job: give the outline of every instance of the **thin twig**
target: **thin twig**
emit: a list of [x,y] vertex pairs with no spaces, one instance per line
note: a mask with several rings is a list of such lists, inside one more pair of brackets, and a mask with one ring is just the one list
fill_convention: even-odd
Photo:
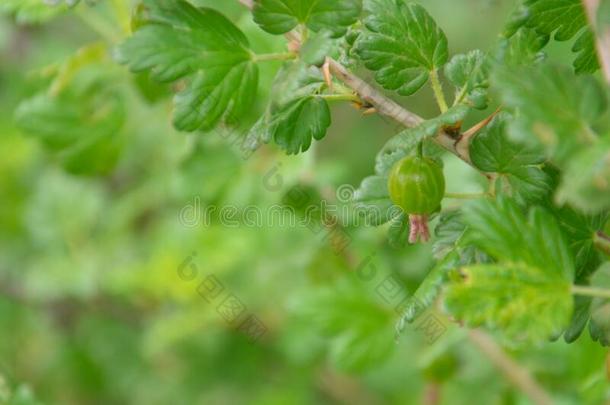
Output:
[[599,0],[582,0],[584,8],[586,10],[591,28],[593,30],[596,42],[597,51],[602,69],[607,82],[610,84],[610,27],[606,26],[601,27],[597,26],[597,14],[600,2]]
[[[358,94],[362,100],[374,106],[379,113],[388,117],[409,128],[417,126],[424,122],[423,118],[407,110],[395,102],[384,95],[372,86],[350,72],[338,62],[331,58],[328,58],[330,69],[334,76],[344,83]],[[474,167],[469,154],[457,150],[456,145],[457,139],[443,129],[432,139],[441,146],[461,159],[468,164]]]
[[468,333],[470,339],[479,349],[505,376],[513,385],[519,389],[534,403],[538,405],[552,405],[552,400],[550,396],[538,383],[530,374],[527,370],[508,356],[494,341],[489,335],[479,330],[470,330]]

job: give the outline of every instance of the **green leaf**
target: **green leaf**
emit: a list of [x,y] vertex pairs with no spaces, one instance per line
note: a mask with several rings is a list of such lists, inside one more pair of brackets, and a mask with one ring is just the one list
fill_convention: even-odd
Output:
[[456,268],[459,264],[459,258],[457,254],[449,254],[442,260],[438,262],[425,278],[415,292],[413,296],[408,301],[403,308],[402,316],[397,325],[397,331],[400,333],[404,328],[404,322],[411,323],[428,308],[431,306],[439,295],[450,271]]
[[524,14],[528,17],[523,20],[524,26],[534,29],[539,33],[552,36],[558,41],[566,41],[581,33],[576,41],[572,50],[578,53],[574,66],[577,73],[592,73],[599,69],[599,63],[596,54],[593,35],[589,26],[586,14],[581,0],[524,0]]
[[561,273],[544,267],[536,267],[523,263],[506,262],[495,264],[479,264],[460,269],[459,274],[448,285],[444,304],[452,314],[472,327],[484,325],[493,329],[501,329],[509,339],[538,342],[543,341],[554,335],[558,335],[569,323],[572,310],[571,284]]
[[537,207],[531,210],[527,218],[516,203],[506,198],[499,198],[495,201],[485,200],[473,202],[464,208],[464,220],[469,228],[468,235],[468,241],[484,251],[496,260],[514,262],[522,262],[532,267],[539,267],[548,272],[555,272],[560,277],[571,282],[574,277],[574,263],[565,238],[555,218],[542,209]]
[[514,138],[525,143],[544,146],[549,156],[557,162],[564,162],[582,146],[595,141],[596,135],[593,128],[608,106],[603,89],[593,77],[585,76],[577,76],[560,68],[546,65],[533,68],[498,69],[494,74],[493,83],[499,90],[502,100],[506,107],[518,109],[518,114],[511,123],[510,132]]
[[506,133],[507,119],[502,116],[498,116],[472,140],[470,147],[470,154],[474,165],[482,171],[499,173],[507,184],[509,194],[513,195],[523,202],[532,202],[539,201],[551,191],[551,179],[541,168],[546,157],[523,146],[510,141]]
[[561,203],[567,203],[580,210],[587,213],[600,213],[610,208],[610,143],[607,139],[588,148],[573,156],[568,163],[559,188],[557,192],[557,200]]
[[576,279],[578,283],[587,281],[591,273],[597,269],[601,261],[600,256],[594,244],[594,239],[595,233],[603,229],[609,215],[607,212],[597,215],[586,215],[568,206],[563,206],[556,214],[560,225],[567,237],[570,248],[575,259]]
[[388,232],[388,241],[391,246],[397,249],[403,248],[408,245],[408,238],[410,230],[410,226],[408,216],[403,212],[398,215],[391,220],[390,226]]
[[353,198],[355,211],[366,219],[366,223],[374,226],[378,226],[388,222],[392,219],[399,217],[402,212],[399,208],[395,206],[390,199],[387,184],[388,180],[387,176],[371,176],[364,179],[359,187],[355,192]]
[[501,63],[507,66],[525,66],[535,64],[545,59],[546,55],[542,50],[548,43],[550,39],[549,35],[543,34],[528,28],[522,27],[508,37],[502,37],[496,47],[495,52],[495,58]]
[[182,0],[144,0],[146,23],[119,47],[116,56],[121,63],[128,64],[134,73],[150,70],[153,79],[163,82],[170,82],[185,79],[184,89],[175,98],[174,124],[179,130],[192,131],[199,129],[208,130],[214,127],[221,121],[234,122],[247,112],[255,98],[258,81],[258,70],[253,60],[246,37],[234,24],[217,11],[207,8],[197,8]]
[[253,12],[255,22],[264,30],[272,34],[280,35],[292,31],[298,24],[303,24],[315,32],[325,29],[333,32],[336,37],[344,34],[347,27],[355,23],[361,12],[361,0],[255,0]]
[[272,115],[269,124],[270,128],[269,131],[274,142],[280,146],[288,154],[296,154],[307,151],[311,145],[312,139],[321,140],[326,134],[326,132],[331,123],[331,115],[329,107],[325,99],[319,96],[309,96],[296,99],[283,106]]
[[445,35],[432,18],[421,5],[413,3],[406,3],[402,0],[368,0],[365,4],[365,8],[369,15],[363,20],[367,30],[363,30],[356,43],[355,52],[367,68],[375,72],[375,80],[386,89],[395,90],[398,94],[407,96],[415,93],[427,82],[431,71],[438,70],[448,61],[448,44]]
[[476,108],[483,109],[487,107],[487,89],[489,86],[489,63],[487,55],[478,49],[465,54],[459,54],[453,57],[445,67],[445,75],[453,84],[456,88],[456,102],[459,103],[467,98],[469,104]]
[[591,298],[584,296],[574,296],[574,308],[570,325],[566,329],[563,335],[564,339],[567,343],[571,343],[578,339],[590,318],[590,312]]
[[463,214],[461,210],[452,210],[450,211],[442,212],[439,218],[439,222],[435,228],[435,238],[433,248],[434,255],[437,259],[441,260],[451,254],[455,254],[459,260],[459,264],[463,265],[478,262],[485,262],[489,260],[486,254],[477,249],[466,240],[467,228],[463,218]]
[[[610,300],[602,298],[594,298],[591,307],[591,321],[589,325],[592,339],[605,346],[610,346]],[[597,270],[591,279],[591,286],[598,288],[610,289],[610,263],[606,262]]]
[[489,264],[477,264],[460,269],[453,277],[447,289],[446,306],[453,315],[473,326],[485,325],[502,330],[509,339],[538,341],[559,335],[569,323],[572,312],[571,286],[574,275],[574,262],[565,238],[555,218],[540,208],[533,208],[526,217],[515,202],[503,197],[495,201],[483,200],[474,202],[464,208],[464,220],[467,226],[467,242],[486,252],[497,263]]
[[108,89],[109,83],[103,80],[94,82],[85,81],[83,85],[79,79],[57,95],[40,94],[21,103],[15,113],[15,119],[18,126],[28,134],[36,137],[46,147],[55,154],[67,171],[76,174],[105,174],[115,165],[121,148],[120,139],[117,135],[125,120],[125,113],[123,100],[118,94]]
[[303,62],[310,65],[321,66],[324,62],[327,56],[331,56],[336,57],[338,54],[338,41],[332,38],[331,37],[331,31],[323,30],[311,36],[302,46],[300,50],[300,56]]

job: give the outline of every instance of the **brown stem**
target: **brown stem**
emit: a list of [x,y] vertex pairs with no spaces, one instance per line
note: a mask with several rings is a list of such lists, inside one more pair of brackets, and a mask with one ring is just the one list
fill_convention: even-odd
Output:
[[610,27],[606,26],[600,27],[597,26],[597,14],[600,2],[599,0],[582,0],[585,9],[588,17],[590,26],[594,33],[596,41],[596,45],[601,67],[607,82],[610,84]]
[[508,356],[494,341],[489,335],[479,330],[470,330],[468,333],[470,339],[479,349],[505,376],[513,385],[519,389],[534,403],[538,405],[552,405],[552,400],[550,396],[538,383],[530,374],[527,370]]
[[[424,122],[423,118],[405,109],[395,102],[384,95],[372,86],[350,72],[338,62],[332,58],[328,58],[327,62],[333,75],[353,90],[360,96],[362,100],[374,106],[379,113],[388,117],[409,128],[417,126]],[[448,133],[443,129],[432,139],[438,144],[461,159],[468,164],[474,167],[469,155],[469,153],[464,153],[464,148],[457,149],[456,144],[456,140],[453,135]]]

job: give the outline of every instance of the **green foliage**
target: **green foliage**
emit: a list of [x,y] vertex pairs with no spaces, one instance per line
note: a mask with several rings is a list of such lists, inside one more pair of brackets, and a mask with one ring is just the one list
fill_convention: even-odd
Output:
[[[551,393],[553,403],[599,404],[607,400],[604,365],[610,338],[610,235],[610,128],[607,81],[598,69],[597,41],[579,0],[522,0],[502,32],[496,32],[503,7],[486,8],[484,25],[470,2],[386,0],[148,0],[88,2],[0,0],[0,48],[2,87],[0,94],[0,149],[7,151],[0,161],[0,331],[0,376],[0,402],[57,403],[426,403],[424,386],[439,391],[445,403],[525,403],[527,397],[505,382],[486,357],[466,343],[467,327],[489,328],[513,349],[508,353]],[[401,184],[399,203],[408,211],[428,213],[431,244],[409,244],[406,239],[429,233],[419,218],[414,221],[390,200],[391,169],[415,156],[434,168],[433,182]],[[450,55],[447,38],[427,10],[428,6],[452,35],[461,53]],[[561,62],[574,59],[569,47],[556,46],[544,53],[551,39],[573,42],[575,72]],[[266,329],[259,337],[244,328],[244,319],[258,319]],[[597,18],[600,27],[607,23],[608,1],[601,1]],[[246,308],[235,320],[227,316],[239,304]],[[212,284],[222,290],[214,297],[204,294]],[[430,88],[409,99],[397,97],[413,95],[430,81]],[[20,22],[41,23],[35,28],[16,26]],[[42,25],[60,13],[63,19]]]
[[595,135],[593,128],[607,107],[606,98],[601,87],[595,79],[587,76],[575,77],[564,69],[547,65],[536,68],[509,69],[497,69],[495,76],[495,84],[501,93],[502,99],[506,106],[519,109],[519,114],[513,122],[511,132],[517,139],[530,142],[537,140],[539,144],[545,147],[549,155],[558,162],[562,162],[581,145],[590,143]]
[[578,0],[524,0],[522,12],[526,17],[521,20],[522,24],[544,35],[552,35],[556,41],[566,41],[581,33],[571,49],[578,54],[574,62],[575,73],[592,73],[599,69],[599,63],[596,55],[594,37],[588,24],[587,17],[582,2]]
[[465,212],[465,222],[469,228],[467,237],[470,242],[490,255],[497,262],[489,264],[477,264],[459,268],[447,288],[446,304],[449,311],[472,326],[485,325],[502,330],[509,339],[539,341],[546,339],[561,332],[567,325],[572,312],[572,301],[570,295],[570,287],[574,272],[573,260],[564,237],[552,216],[540,209],[533,209],[527,218],[515,204],[506,199],[500,199],[496,202],[484,201],[471,204]]
[[569,282],[553,272],[521,263],[507,263],[501,264],[481,264],[460,268],[459,278],[448,284],[445,302],[450,312],[470,326],[484,325],[502,330],[509,339],[520,340],[543,341],[553,335],[561,332],[568,322],[572,309]]
[[298,313],[307,320],[323,335],[332,338],[332,342],[329,348],[331,357],[341,369],[356,371],[362,370],[373,364],[378,364],[387,358],[392,352],[394,344],[394,335],[388,327],[391,323],[390,313],[382,306],[367,296],[367,292],[355,280],[318,290],[313,297],[309,297],[299,305]]
[[316,140],[320,140],[326,135],[326,131],[331,123],[331,118],[329,106],[325,100],[318,96],[309,96],[298,98],[279,108],[273,115],[271,119],[267,124],[273,140],[283,149],[289,154],[294,154],[307,151],[311,144],[312,138]]
[[43,23],[66,11],[67,7],[63,4],[58,6],[52,6],[40,0],[3,0],[0,4],[0,12],[14,14],[16,20],[20,23],[28,24],[29,23]]
[[366,67],[375,72],[375,80],[386,89],[395,90],[398,94],[407,96],[416,93],[428,80],[431,72],[440,69],[448,60],[448,45],[446,36],[428,13],[421,5],[413,3],[406,3],[401,0],[367,0],[365,4],[365,10],[368,15],[363,21],[366,28],[358,38],[355,51]]
[[178,129],[188,131],[213,129],[221,120],[233,123],[247,112],[256,96],[258,81],[258,69],[253,59],[247,38],[232,22],[215,10],[207,8],[196,8],[183,0],[176,1],[162,0],[145,0],[146,23],[117,50],[117,59],[122,63],[128,64],[133,72],[137,73],[149,70],[153,79],[163,82],[171,82],[181,79],[186,79],[185,87],[175,98],[174,124]]
[[478,49],[465,54],[459,54],[454,56],[445,67],[445,74],[447,78],[456,88],[456,103],[460,103],[465,97],[470,104],[476,108],[485,109],[487,105],[487,89],[489,85],[488,79],[489,75],[489,63],[488,56]]
[[16,122],[19,127],[36,138],[54,153],[66,170],[76,174],[104,174],[113,169],[121,150],[120,130],[125,120],[125,107],[121,95],[109,85],[109,80],[97,80],[98,70],[81,72],[78,78],[68,87],[55,94],[49,92],[37,95],[21,103],[15,113]]
[[[610,301],[605,298],[594,298],[591,305],[591,315],[590,330],[592,338],[607,346],[610,345]],[[597,270],[591,279],[591,285],[594,287],[606,289],[610,288],[610,265],[606,262]]]
[[324,1],[310,0],[255,0],[253,14],[256,22],[267,32],[278,35],[291,31],[301,23],[316,32],[325,29],[331,31],[337,36],[343,35],[347,27],[355,23],[361,11],[361,0],[328,0]]
[[506,129],[508,118],[500,116],[495,118],[493,122],[481,132],[475,136],[470,147],[471,158],[476,167],[486,172],[492,172],[500,174],[500,188],[520,201],[538,201],[545,197],[551,189],[549,176],[542,169],[545,158],[543,154],[530,150],[526,147],[510,141],[507,137]]

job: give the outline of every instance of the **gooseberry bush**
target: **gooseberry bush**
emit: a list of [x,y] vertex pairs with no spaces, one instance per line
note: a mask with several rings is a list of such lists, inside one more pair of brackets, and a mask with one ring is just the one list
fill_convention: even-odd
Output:
[[[47,72],[49,88],[35,97],[22,101],[15,113],[16,122],[26,132],[36,137],[68,172],[88,177],[111,172],[122,151],[121,129],[125,120],[124,98],[113,85],[114,77],[126,68],[132,73],[135,86],[150,102],[173,92],[173,125],[177,130],[203,137],[242,126],[255,101],[265,96],[266,108],[240,139],[240,147],[247,156],[268,144],[290,155],[302,154],[326,136],[332,121],[331,104],[348,103],[355,107],[354,121],[375,113],[401,127],[376,154],[376,163],[354,194],[353,207],[375,225],[387,230],[391,244],[402,250],[412,243],[432,243],[435,265],[414,295],[414,303],[406,306],[398,326],[402,328],[427,307],[438,306],[456,322],[469,328],[482,327],[495,331],[510,345],[561,339],[571,344],[587,329],[592,339],[605,346],[610,344],[610,226],[610,115],[608,108],[610,73],[610,1],[552,0],[520,0],[492,47],[453,54],[446,34],[422,4],[401,0],[242,0],[260,29],[256,36],[271,35],[284,42],[283,52],[256,53],[247,34],[215,8],[199,7],[185,0],[142,0],[131,13],[119,4],[113,16],[126,34],[111,46],[93,42]],[[452,184],[443,176],[443,161],[451,155],[479,174],[482,193],[445,193]],[[49,18],[53,14],[70,11],[75,1],[41,7],[36,1],[7,1],[2,6],[23,20]],[[438,105],[437,115],[423,118],[409,110],[411,97],[428,86]],[[547,55],[545,48],[573,39],[573,60],[566,64]],[[267,94],[258,94],[260,70],[281,64]],[[466,126],[475,116],[479,122]]]

